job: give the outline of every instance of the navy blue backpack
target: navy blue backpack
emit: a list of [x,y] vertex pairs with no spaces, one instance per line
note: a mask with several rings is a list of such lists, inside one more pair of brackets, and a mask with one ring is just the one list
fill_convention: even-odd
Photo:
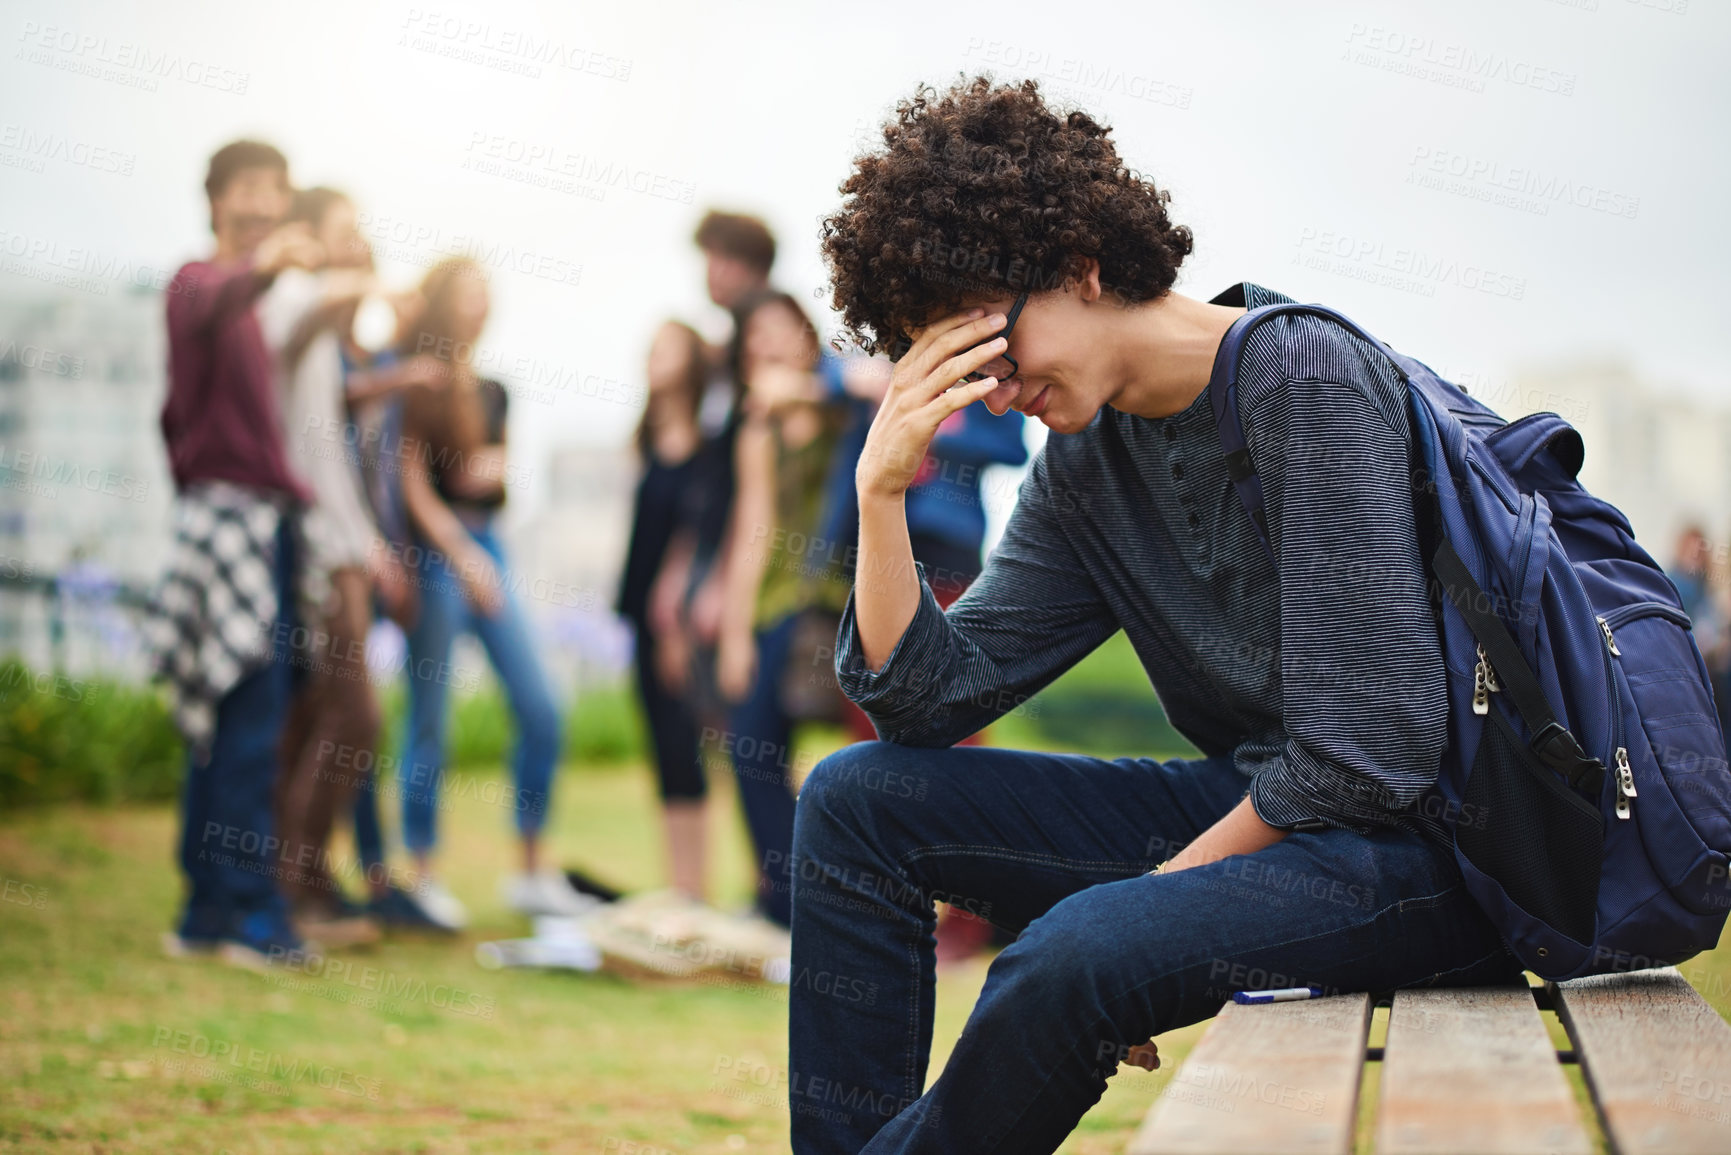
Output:
[[1210,386],[1213,411],[1233,483],[1272,558],[1260,483],[1249,456],[1238,411],[1237,380],[1242,347],[1256,325],[1281,314],[1308,314],[1338,323],[1386,354],[1409,390],[1415,506],[1449,683],[1449,743],[1426,812],[1440,815],[1452,831],[1456,857],[1471,892],[1524,966],[1548,980],[1674,964],[1715,946],[1731,906],[1731,772],[1706,669],[1674,585],[1641,547],[1622,513],[1586,492],[1576,480],[1585,452],[1579,433],[1555,413],[1539,413],[1509,422],[1414,359],[1394,352],[1337,312],[1317,305],[1277,304],[1251,310],[1231,326],[1221,345]]

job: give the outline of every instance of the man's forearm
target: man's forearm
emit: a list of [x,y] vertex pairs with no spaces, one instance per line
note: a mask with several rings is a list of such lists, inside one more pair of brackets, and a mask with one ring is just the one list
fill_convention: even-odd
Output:
[[854,591],[854,611],[865,663],[874,672],[882,668],[913,620],[920,603],[920,589],[907,527],[903,494],[875,495],[863,490],[859,494],[860,517],[859,546]]
[[1166,864],[1167,871],[1204,865],[1230,856],[1254,853],[1283,839],[1289,831],[1265,823],[1256,813],[1247,795],[1235,807],[1206,830]]

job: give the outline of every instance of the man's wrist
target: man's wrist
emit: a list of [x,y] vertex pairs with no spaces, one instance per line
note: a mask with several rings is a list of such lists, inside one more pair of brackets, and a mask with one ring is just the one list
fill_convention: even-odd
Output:
[[886,488],[867,480],[856,479],[856,486],[863,513],[873,508],[889,511],[901,510],[905,505],[906,487],[894,489]]

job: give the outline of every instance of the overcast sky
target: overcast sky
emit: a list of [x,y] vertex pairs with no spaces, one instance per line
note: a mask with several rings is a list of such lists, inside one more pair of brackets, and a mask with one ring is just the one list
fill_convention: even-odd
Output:
[[677,313],[716,329],[689,234],[707,204],[760,211],[781,236],[777,279],[822,310],[816,231],[855,152],[914,85],[987,70],[1004,80],[1029,75],[1113,125],[1126,162],[1172,191],[1172,211],[1198,238],[1177,288],[1204,298],[1242,278],[1342,308],[1394,345],[1458,376],[1503,379],[1525,364],[1585,354],[1622,356],[1658,385],[1731,399],[1728,330],[1714,294],[1731,249],[1726,209],[1731,6],[1717,0],[1187,0],[1183,2],[930,4],[678,3],[297,4],[2,2],[0,6],[0,248],[170,268],[210,246],[200,182],[208,153],[237,134],[270,138],[289,154],[296,180],[351,189],[367,216],[385,273],[405,283],[442,250],[476,245],[495,266],[495,318],[484,342],[499,361],[580,384],[518,406],[512,437],[531,455],[561,443],[619,442],[633,422],[647,339],[658,319]]

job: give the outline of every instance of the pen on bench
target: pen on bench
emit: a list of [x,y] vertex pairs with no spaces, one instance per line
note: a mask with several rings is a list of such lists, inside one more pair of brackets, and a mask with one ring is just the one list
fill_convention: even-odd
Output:
[[1246,991],[1236,992],[1231,996],[1234,1002],[1240,1004],[1258,1004],[1304,1000],[1322,996],[1322,989],[1318,986],[1310,986],[1257,991]]

